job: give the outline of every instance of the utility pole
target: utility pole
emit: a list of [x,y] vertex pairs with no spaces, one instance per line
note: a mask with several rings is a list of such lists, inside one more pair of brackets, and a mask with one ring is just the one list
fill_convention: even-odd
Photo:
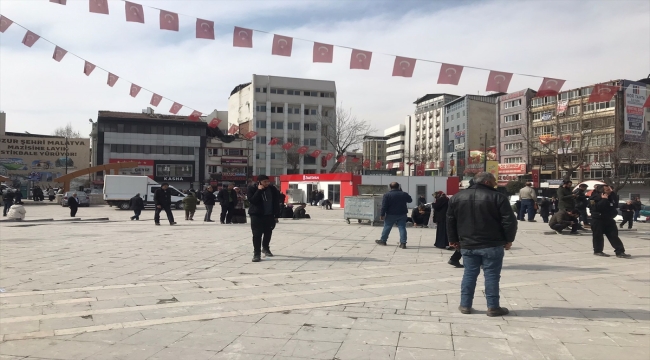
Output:
[[68,138],[66,135],[65,140],[65,173],[67,176],[68,172]]
[[484,159],[483,163],[484,167],[484,172],[487,171],[487,132],[485,133],[484,144]]

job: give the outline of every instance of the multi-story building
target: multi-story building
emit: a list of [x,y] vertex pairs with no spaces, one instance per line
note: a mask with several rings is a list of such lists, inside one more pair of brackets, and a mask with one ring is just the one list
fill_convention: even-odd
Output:
[[[252,142],[241,138],[228,142],[224,142],[217,138],[211,138],[206,141],[206,177],[208,177],[205,182],[218,186],[223,186],[232,183],[236,186],[244,186],[251,175],[251,169],[249,165],[251,161],[251,149]],[[219,129],[226,133],[228,125],[228,111],[219,111],[209,115],[205,119],[210,120],[214,117],[220,119]]]
[[428,94],[419,98],[414,102],[415,106],[415,113],[411,116],[407,117],[406,124],[412,134],[411,138],[412,142],[407,149],[411,163],[425,163],[427,170],[437,170],[437,167],[431,168],[430,164],[440,165],[440,161],[444,160],[444,145],[441,140],[444,123],[443,119],[445,104],[458,98],[460,96],[443,93],[437,93],[435,94]]
[[461,176],[465,175],[472,176],[476,173],[483,170],[483,156],[487,156],[488,160],[497,160],[493,150],[496,143],[495,129],[496,105],[498,97],[504,93],[496,93],[487,96],[473,95],[467,95],[448,102],[444,107],[444,119],[442,140],[443,152],[441,171],[445,176]]
[[405,156],[407,147],[407,128],[405,124],[399,124],[385,129],[384,132],[384,137],[386,137],[386,169],[400,169],[397,174],[404,174],[406,170],[405,164],[406,160]]
[[[322,159],[331,148],[326,139],[328,135],[335,131],[336,86],[334,81],[327,81],[260,75],[253,75],[251,82],[237,86],[231,93],[229,100],[229,123],[237,125],[250,121],[250,131],[258,132],[252,147],[253,156],[252,167],[252,175],[277,175],[297,173],[311,174],[318,173],[327,173],[332,161],[324,167]],[[295,166],[288,161],[299,146],[310,146],[307,156],[297,156]],[[295,146],[289,151],[282,150],[281,144],[292,142]],[[323,154],[316,158],[308,155],[314,150],[322,150]],[[277,145],[268,145],[272,138],[278,139]]]
[[362,149],[363,161],[369,160],[371,164],[369,168],[374,169],[378,161],[385,165],[386,161],[386,143],[387,137],[383,136],[365,136],[363,139]]

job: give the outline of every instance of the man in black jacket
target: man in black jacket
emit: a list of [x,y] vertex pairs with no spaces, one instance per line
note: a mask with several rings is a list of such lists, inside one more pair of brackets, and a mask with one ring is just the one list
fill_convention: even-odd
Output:
[[79,200],[77,196],[77,193],[73,193],[68,199],[68,207],[69,205],[70,213],[71,217],[75,217],[78,210],[79,204]]
[[211,218],[211,213],[212,215],[213,208],[216,202],[216,197],[214,193],[214,190],[212,186],[208,186],[206,190],[203,194],[203,201],[206,208],[206,213],[204,217],[204,222],[214,222]]
[[272,257],[273,255],[270,250],[270,243],[273,230],[276,224],[276,218],[279,214],[280,202],[280,194],[276,187],[271,185],[268,176],[263,175],[259,175],[258,178],[259,183],[249,186],[247,190],[247,196],[250,204],[249,209],[249,213],[251,220],[251,226],[253,238],[254,255],[252,261],[257,262],[261,261],[261,252],[263,251],[265,256]]
[[381,211],[381,220],[385,222],[380,240],[376,240],[375,242],[380,245],[386,245],[388,237],[394,225],[397,224],[400,235],[400,243],[399,247],[402,249],[406,249],[407,237],[406,224],[408,211],[407,204],[412,202],[411,196],[407,193],[402,191],[400,184],[396,182],[393,182],[389,184],[391,190],[383,196]]
[[515,238],[518,224],[507,197],[495,190],[497,182],[493,174],[486,172],[481,172],[475,176],[475,184],[468,189],[460,192],[451,198],[447,214],[447,228],[449,241],[452,246],[461,248],[461,252],[464,259],[464,273],[461,285],[461,299],[459,309],[462,314],[470,314],[477,280],[482,264],[485,278],[485,294],[488,308],[487,316],[500,316],[508,314],[508,309],[500,307],[499,300],[499,283],[504,254],[504,249],[509,250]]
[[171,225],[175,225],[174,218],[171,209],[171,192],[169,189],[169,183],[163,183],[160,188],[155,191],[154,196],[154,201],[156,206],[154,220],[156,225],[160,225],[160,212],[164,210]]
[[618,198],[609,185],[599,185],[594,191],[589,199],[592,221],[592,236],[594,255],[599,256],[608,257],[611,255],[603,253],[604,243],[604,239],[603,235],[606,235],[611,245],[615,250],[616,257],[623,258],[630,258],[631,256],[625,253],[625,249],[623,244],[618,235],[618,229],[614,219],[618,214],[616,209],[615,202],[617,202]]
[[14,194],[12,189],[7,188],[4,193],[3,196],[4,207],[3,208],[3,216],[7,216],[7,213],[13,204]]
[[588,220],[587,211],[586,211],[589,201],[586,195],[586,191],[588,187],[586,184],[580,184],[572,193],[576,195],[575,202],[575,209],[577,209],[579,213],[579,220],[582,221],[582,225],[589,227],[590,225]]
[[628,229],[632,229],[634,213],[635,209],[632,200],[627,200],[627,202],[621,206],[620,207],[621,212],[622,214],[623,220],[620,225],[620,229],[621,227],[622,229],[626,222],[627,224],[628,222]]
[[567,228],[571,227],[570,234],[578,234],[579,223],[575,222],[579,215],[579,211],[575,209],[569,210],[561,210],[552,216],[549,222],[549,227],[556,231],[557,234],[561,235],[563,230]]
[[144,209],[144,203],[142,198],[141,197],[140,193],[139,193],[134,196],[134,197],[130,199],[130,208],[134,211],[134,215],[129,219],[134,220],[138,220],[142,210]]
[[237,195],[234,189],[234,184],[230,183],[226,189],[223,189],[218,193],[217,198],[220,202],[221,208],[220,220],[221,224],[232,224],[232,220],[233,214],[237,200]]

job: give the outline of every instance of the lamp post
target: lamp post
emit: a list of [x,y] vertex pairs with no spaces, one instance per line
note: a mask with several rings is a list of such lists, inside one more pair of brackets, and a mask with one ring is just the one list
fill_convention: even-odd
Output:
[[68,138],[66,135],[65,140],[65,173],[67,176],[68,172]]

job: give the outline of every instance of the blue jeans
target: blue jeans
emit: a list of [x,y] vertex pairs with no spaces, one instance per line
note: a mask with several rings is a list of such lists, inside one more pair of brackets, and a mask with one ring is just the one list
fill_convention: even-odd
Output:
[[634,221],[638,221],[638,220],[640,216],[640,210],[635,210],[634,213]]
[[528,220],[534,220],[535,215],[536,211],[534,207],[534,200],[530,199],[523,199],[525,200],[521,200],[521,207],[519,217],[520,220],[525,220],[525,215],[527,212],[528,216]]
[[505,249],[502,245],[494,247],[479,249],[461,249],[461,253],[464,259],[463,263],[465,267],[461,287],[461,300],[460,305],[464,307],[472,307],[474,296],[478,275],[480,274],[480,267],[483,266],[485,282],[485,293],[488,309],[499,308],[499,288],[500,274],[502,267]]
[[400,243],[406,244],[407,240],[407,233],[406,229],[407,215],[386,215],[384,219],[384,225],[382,233],[380,240],[386,242],[388,238],[394,224],[397,224],[400,235]]

